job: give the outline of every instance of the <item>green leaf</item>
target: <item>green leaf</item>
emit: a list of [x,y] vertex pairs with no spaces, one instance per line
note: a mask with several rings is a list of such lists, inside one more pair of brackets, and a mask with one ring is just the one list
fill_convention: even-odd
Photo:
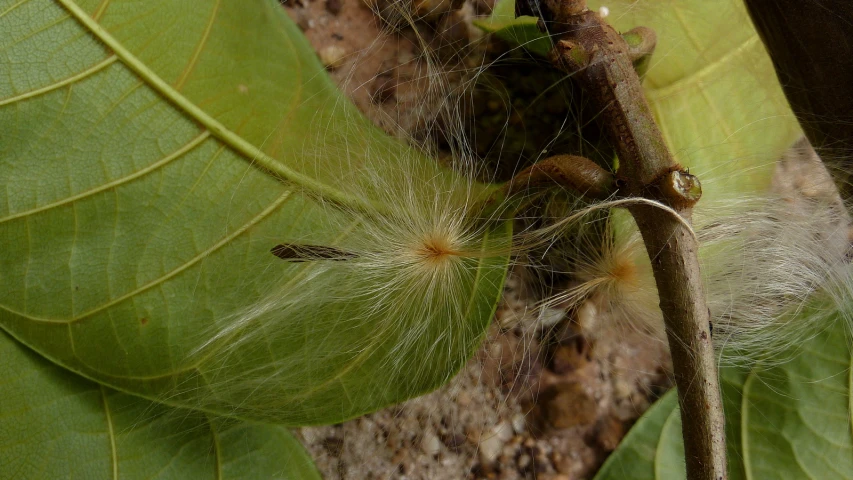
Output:
[[655,477],[655,461],[658,444],[662,432],[672,413],[677,407],[677,393],[673,390],[663,396],[647,410],[623,439],[617,450],[612,453],[598,472],[596,479],[612,479],[641,480]]
[[173,409],[113,390],[71,374],[24,347],[4,333],[0,331],[0,452],[0,477],[19,479],[77,478],[90,480],[104,478],[217,479],[268,478],[302,480],[321,479],[319,474],[302,446],[284,427],[209,419],[205,415],[184,410]]
[[[308,43],[274,0],[229,1],[115,0],[0,0],[0,192],[0,238],[5,239],[0,262],[0,326],[22,342],[70,370],[118,389],[175,405],[242,417],[298,424],[337,422],[435,389],[459,369],[481,339],[500,293],[507,262],[505,254],[482,254],[509,239],[509,225],[487,229],[466,218],[471,199],[482,190],[372,127],[331,83]],[[270,255],[270,249],[281,242],[331,246],[361,255],[350,261],[285,262]],[[431,265],[421,253],[440,236],[452,236],[470,256]]]
[[744,462],[750,478],[767,478],[771,472],[774,479],[853,479],[853,422],[851,367],[851,345],[845,323],[839,318],[833,326],[817,336],[802,347],[802,353],[784,365],[762,372],[755,372],[748,377],[743,389],[742,426]]
[[[703,200],[697,207],[708,206],[710,200],[724,200],[767,190],[775,162],[800,134],[799,127],[778,84],[771,62],[740,0],[707,1],[651,0],[639,3],[632,0],[614,0],[605,2],[589,1],[590,8],[595,9],[605,3],[611,14],[606,18],[618,31],[626,31],[637,26],[651,27],[657,32],[658,43],[644,80],[645,93],[668,145],[678,161],[699,177],[703,186]],[[539,32],[532,17],[514,18],[514,0],[500,0],[489,20],[479,23],[482,28],[516,44],[529,46],[534,53],[543,54],[542,45],[551,43],[546,34]]]
[[474,25],[486,32],[494,34],[503,40],[511,44],[522,46],[527,50],[545,57],[552,48],[552,42],[549,36],[540,32],[537,26],[537,19],[530,17],[523,17],[515,18],[514,0],[502,0],[497,2],[491,14],[487,19],[473,21]]
[[[727,444],[731,479],[853,479],[853,415],[851,369],[853,353],[845,322],[837,316],[829,327],[803,345],[790,347],[798,353],[791,361],[769,369],[755,369],[747,373],[731,368],[724,369],[721,374],[726,417]],[[680,414],[671,391],[655,404],[635,425],[595,478],[601,480],[630,478],[638,480],[685,478]],[[631,477],[624,476],[624,472],[633,472]]]

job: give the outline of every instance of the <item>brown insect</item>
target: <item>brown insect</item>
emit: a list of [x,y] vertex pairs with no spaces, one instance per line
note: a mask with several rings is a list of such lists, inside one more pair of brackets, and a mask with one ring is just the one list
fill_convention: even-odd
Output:
[[286,261],[299,262],[322,260],[343,261],[353,259],[359,255],[332,247],[327,246],[303,244],[292,244],[288,243],[277,245],[271,249],[271,253],[277,257]]

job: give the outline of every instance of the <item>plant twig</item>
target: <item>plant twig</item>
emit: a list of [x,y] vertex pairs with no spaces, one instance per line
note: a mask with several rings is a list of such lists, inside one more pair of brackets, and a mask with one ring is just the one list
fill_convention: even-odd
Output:
[[[555,65],[572,76],[593,98],[602,113],[600,117],[617,152],[620,164],[616,176],[619,196],[642,196],[668,205],[686,220],[690,220],[693,206],[702,194],[699,182],[674,161],[655,122],[632,63],[655,44],[652,30],[641,28],[631,30],[628,42],[594,12],[587,9],[585,0],[544,0],[533,8],[529,0],[518,0],[517,14],[539,14],[541,22],[557,40],[551,55]],[[637,205],[628,208],[635,219],[651,259],[670,347],[681,409],[688,480],[722,480],[727,478],[724,416],[715,357],[711,339],[710,312],[707,305],[698,262],[698,245],[688,226],[668,212],[648,205]]]
[[511,195],[520,191],[526,191],[542,186],[551,186],[556,184],[566,187],[581,196],[593,199],[606,199],[616,192],[614,176],[587,158],[570,155],[557,155],[540,161],[516,174],[506,185],[506,194]]

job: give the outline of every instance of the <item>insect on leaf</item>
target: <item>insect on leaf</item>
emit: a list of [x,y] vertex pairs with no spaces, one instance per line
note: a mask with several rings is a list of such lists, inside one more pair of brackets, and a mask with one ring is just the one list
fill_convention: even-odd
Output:
[[[0,0],[0,183],[4,197],[0,204],[0,326],[22,342],[67,368],[112,387],[175,405],[230,415],[295,424],[333,423],[421,394],[444,383],[474,351],[491,318],[505,276],[508,224],[481,222],[470,207],[484,190],[371,126],[332,84],[307,42],[274,0],[228,1]],[[269,252],[279,245],[311,245],[314,251],[353,253],[348,261],[281,261]]]

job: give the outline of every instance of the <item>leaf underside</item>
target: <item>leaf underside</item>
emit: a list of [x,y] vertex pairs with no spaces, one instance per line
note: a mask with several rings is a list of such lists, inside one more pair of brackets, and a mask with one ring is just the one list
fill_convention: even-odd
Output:
[[[460,264],[454,285],[458,295],[444,302],[440,292],[411,290],[417,283],[397,282],[382,264],[365,281],[356,262],[281,262],[269,250],[282,242],[355,250],[371,247],[376,236],[395,237],[381,228],[406,215],[428,217],[437,191],[462,203],[469,192],[457,176],[372,127],[332,85],[307,42],[275,1],[0,0],[0,184],[4,197],[0,202],[0,326],[14,337],[59,364],[112,387],[175,405],[230,415],[297,424],[337,422],[434,389],[460,368],[483,335],[500,292],[508,258],[502,255]],[[480,249],[505,242],[510,230],[500,227],[480,235]],[[417,376],[405,370],[418,365]]]
[[[767,369],[756,368],[748,372],[728,368],[721,372],[727,423],[727,436],[731,479],[852,479],[853,474],[853,384],[850,377],[853,354],[845,321],[837,318],[828,328],[801,346],[796,346],[798,355],[785,364]],[[674,392],[669,392],[642,417],[601,469],[595,480],[627,479],[640,480],[685,478],[681,432],[681,420]]]
[[200,413],[170,408],[119,392],[71,374],[26,348],[4,333],[0,331],[0,388],[4,393],[0,411],[0,477],[14,479],[82,478],[89,479],[139,478],[160,479],[223,479],[266,478],[304,480],[321,479],[319,474],[301,445],[284,427],[211,419]]

